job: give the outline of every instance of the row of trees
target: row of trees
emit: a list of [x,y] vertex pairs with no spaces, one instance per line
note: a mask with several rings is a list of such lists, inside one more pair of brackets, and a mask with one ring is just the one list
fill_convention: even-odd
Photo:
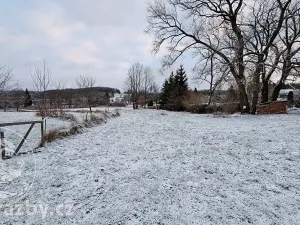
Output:
[[[31,74],[34,90],[35,106],[43,118],[54,111],[61,110],[68,104],[71,108],[74,103],[74,98],[83,103],[85,107],[89,107],[91,113],[92,111],[92,107],[102,104],[108,104],[109,102],[110,94],[121,92],[117,89],[101,87],[95,87],[96,81],[95,77],[83,76],[79,76],[76,80],[77,89],[67,89],[60,83],[53,83],[50,69],[46,65],[45,59],[42,67],[35,67]],[[32,99],[27,89],[25,92],[20,89],[18,83],[13,80],[12,70],[6,66],[2,66],[0,69],[0,106],[5,110],[8,105],[18,109],[21,106],[27,107],[32,105]],[[52,87],[50,91],[50,87]]]
[[[153,0],[148,7],[148,32],[154,36],[153,49],[156,53],[164,46],[169,51],[163,60],[163,67],[166,68],[172,65],[185,53],[191,51],[198,61],[194,69],[198,80],[209,82],[211,94],[222,82],[232,83],[238,92],[239,101],[245,112],[255,113],[258,102],[266,102],[270,100],[276,100],[280,90],[286,82],[299,74],[300,30],[300,2],[289,0],[256,0],[252,1],[240,0],[229,1],[225,0]],[[277,80],[276,86],[273,93],[269,94],[269,83]]]
[[[138,102],[142,105],[146,105],[149,99],[149,94],[158,94],[159,90],[154,80],[154,77],[151,68],[143,65],[140,63],[135,63],[128,71],[125,81],[124,86],[124,88],[129,95],[130,93],[132,104],[133,102],[133,109],[138,109]],[[143,101],[142,104],[139,100],[142,96]]]
[[16,92],[12,95],[8,95],[7,90],[14,90],[18,89],[18,83],[13,80],[13,78],[12,69],[4,65],[0,67],[0,103],[5,111],[7,106],[8,101],[13,101],[16,108],[18,108],[21,103],[23,94],[24,93]]
[[30,94],[28,90],[26,89],[25,91],[21,90],[15,90],[7,92],[5,91],[0,94],[0,107],[5,111],[10,107],[16,108],[17,111],[19,111],[19,108],[22,107],[28,107],[32,105],[32,99]]

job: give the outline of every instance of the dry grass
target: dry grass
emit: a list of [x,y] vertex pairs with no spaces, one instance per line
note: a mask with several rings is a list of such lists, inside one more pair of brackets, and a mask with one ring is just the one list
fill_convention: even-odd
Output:
[[54,129],[56,130],[51,130],[47,132],[44,136],[43,140],[46,142],[51,142],[56,139],[57,139],[58,134],[59,130],[60,129]]
[[44,147],[47,142],[49,143],[52,142],[57,139],[61,139],[69,136],[81,133],[83,133],[84,129],[84,128],[88,128],[97,125],[99,125],[106,122],[108,118],[112,118],[120,116],[120,114],[119,110],[115,110],[115,112],[114,113],[110,112],[105,112],[101,111],[101,116],[100,116],[93,114],[86,115],[86,119],[82,123],[78,123],[78,122],[73,115],[69,114],[65,114],[59,118],[65,119],[67,115],[69,116],[73,116],[72,119],[72,124],[70,128],[63,128],[51,130],[46,133],[43,138],[43,139],[40,144],[40,147]]

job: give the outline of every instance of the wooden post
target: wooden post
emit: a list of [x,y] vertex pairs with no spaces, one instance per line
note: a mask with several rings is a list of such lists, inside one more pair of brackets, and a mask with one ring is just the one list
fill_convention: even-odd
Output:
[[41,126],[41,144],[39,145],[43,146],[44,144],[44,121],[42,121]]
[[4,159],[6,155],[5,152],[5,148],[4,137],[4,133],[1,129],[0,131],[0,137],[1,147],[1,151],[2,159]]
[[46,134],[47,130],[47,120],[45,119],[43,120],[44,126],[44,131]]

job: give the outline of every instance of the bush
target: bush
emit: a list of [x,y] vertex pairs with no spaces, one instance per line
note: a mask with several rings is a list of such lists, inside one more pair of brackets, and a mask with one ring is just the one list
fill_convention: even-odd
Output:
[[51,142],[56,139],[58,138],[59,134],[59,129],[54,129],[56,130],[51,130],[49,131],[44,135],[42,143],[39,145],[44,146],[45,142]]
[[93,114],[91,114],[90,117],[90,122],[96,124],[100,124],[105,121],[104,120],[104,119],[100,117]]
[[241,112],[241,109],[239,103],[235,103],[234,102],[230,103],[225,103],[221,105],[221,112],[223,112],[229,114],[238,113],[236,112]]
[[200,105],[191,105],[187,107],[186,111],[189,112],[199,114],[203,114],[207,113],[207,109],[208,105],[204,104]]
[[120,116],[120,112],[119,109],[116,109],[116,113],[115,113],[114,117],[116,117]]
[[127,106],[126,103],[123,103],[116,102],[112,103],[109,103],[109,106],[114,107],[126,107]]
[[199,114],[217,113],[221,113],[232,114],[240,111],[240,108],[238,103],[223,103],[225,104],[211,105],[204,104],[198,105],[191,105],[185,110],[188,112]]

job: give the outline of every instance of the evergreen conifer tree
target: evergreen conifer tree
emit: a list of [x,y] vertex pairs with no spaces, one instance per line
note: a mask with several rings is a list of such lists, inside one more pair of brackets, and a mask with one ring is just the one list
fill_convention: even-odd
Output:
[[172,72],[169,78],[164,83],[162,89],[162,93],[160,101],[161,105],[163,109],[180,111],[184,110],[183,100],[185,95],[188,90],[187,76],[183,68],[183,66],[182,66],[176,71],[176,75]]
[[27,107],[32,105],[32,101],[31,96],[27,88],[26,88],[25,92],[24,107]]

